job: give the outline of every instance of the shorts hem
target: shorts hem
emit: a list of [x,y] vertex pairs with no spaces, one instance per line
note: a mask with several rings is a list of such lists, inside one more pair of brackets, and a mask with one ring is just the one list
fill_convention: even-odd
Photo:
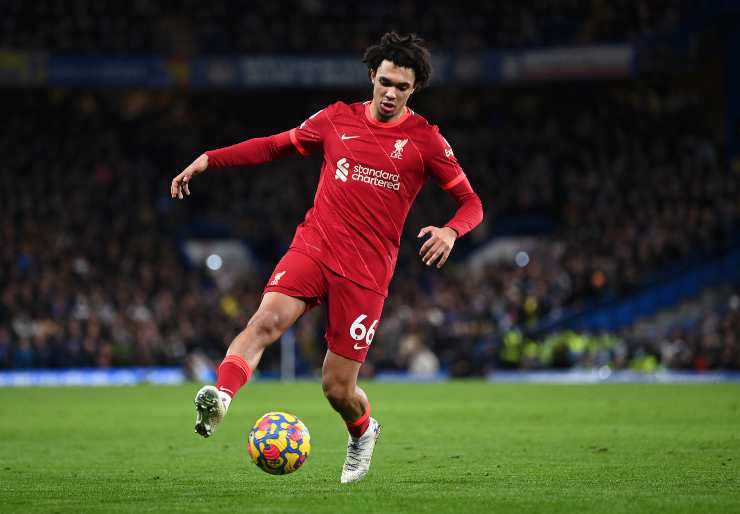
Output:
[[332,344],[327,341],[327,346],[328,350],[335,354],[353,361],[363,364],[367,357],[367,352],[362,359],[358,358],[357,355],[351,354],[340,349],[332,348]]
[[265,293],[272,292],[277,292],[304,301],[307,305],[306,311],[320,304],[321,302],[319,297],[309,296],[294,289],[288,288],[281,286],[268,286],[263,289],[262,296],[264,297]]

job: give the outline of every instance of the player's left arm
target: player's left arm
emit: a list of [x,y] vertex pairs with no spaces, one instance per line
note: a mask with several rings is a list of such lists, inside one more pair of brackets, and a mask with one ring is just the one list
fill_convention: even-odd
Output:
[[429,173],[436,178],[441,188],[447,191],[455,200],[458,206],[457,210],[453,216],[443,227],[429,226],[422,228],[417,237],[421,238],[428,234],[432,234],[421,247],[419,253],[424,263],[429,266],[436,262],[437,268],[441,268],[447,260],[457,238],[461,237],[480,224],[483,218],[483,210],[481,200],[475,192],[454,155],[448,142],[437,132],[435,127],[436,137],[433,137],[425,159],[425,164]]

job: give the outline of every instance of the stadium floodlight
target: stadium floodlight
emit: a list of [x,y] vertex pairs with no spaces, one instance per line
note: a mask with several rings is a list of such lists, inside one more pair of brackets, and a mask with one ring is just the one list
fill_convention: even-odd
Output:
[[217,254],[212,254],[207,257],[206,261],[206,265],[209,269],[213,271],[217,271],[221,269],[223,263],[223,259]]

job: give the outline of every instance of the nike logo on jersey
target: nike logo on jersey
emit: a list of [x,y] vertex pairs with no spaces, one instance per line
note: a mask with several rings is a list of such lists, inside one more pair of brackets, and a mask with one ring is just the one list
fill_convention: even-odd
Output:
[[362,137],[358,135],[350,136],[343,134],[340,135],[342,141],[352,139]]
[[370,347],[369,343],[368,345],[361,346],[356,343],[354,345],[354,349],[357,350],[362,350]]

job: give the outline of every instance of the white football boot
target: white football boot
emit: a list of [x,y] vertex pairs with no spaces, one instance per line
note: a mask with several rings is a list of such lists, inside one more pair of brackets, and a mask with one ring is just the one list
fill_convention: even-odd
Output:
[[214,432],[216,427],[223,419],[227,411],[229,402],[231,398],[225,393],[220,391],[213,385],[206,385],[201,388],[196,395],[194,402],[197,412],[195,431],[205,438],[210,437]]
[[359,481],[366,475],[369,470],[375,444],[380,435],[381,426],[374,418],[370,417],[370,422],[368,427],[364,434],[359,438],[355,438],[350,435],[348,442],[346,459],[342,470],[341,479],[341,483],[349,483]]

